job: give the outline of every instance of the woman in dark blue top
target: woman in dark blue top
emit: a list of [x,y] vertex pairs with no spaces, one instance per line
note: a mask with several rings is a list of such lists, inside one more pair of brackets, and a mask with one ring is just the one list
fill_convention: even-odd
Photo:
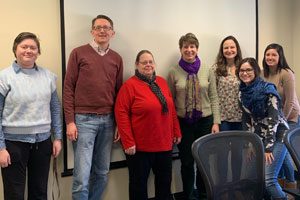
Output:
[[245,58],[240,63],[236,71],[238,76],[241,81],[240,90],[240,100],[242,105],[243,117],[242,116],[244,129],[255,133],[261,137],[265,148],[265,177],[267,194],[273,199],[286,199],[286,195],[280,186],[277,181],[278,174],[283,162],[285,156],[287,152],[287,150],[283,142],[283,137],[288,127],[286,120],[283,116],[280,96],[277,91],[275,85],[264,81],[260,77],[260,68],[257,62],[254,58]]

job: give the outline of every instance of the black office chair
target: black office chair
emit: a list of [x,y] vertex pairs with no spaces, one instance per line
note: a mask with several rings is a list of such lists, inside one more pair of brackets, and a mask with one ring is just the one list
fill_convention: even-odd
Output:
[[[284,142],[294,162],[298,172],[299,172],[300,168],[300,128],[296,128],[287,133],[284,138]],[[300,190],[299,188],[295,189],[288,189],[284,188],[283,190],[288,193],[294,196],[296,200],[300,200]]]
[[210,134],[197,139],[192,146],[192,153],[206,186],[207,196],[209,200],[259,200],[263,199],[264,187],[265,180],[264,177],[264,148],[261,139],[256,134],[244,131],[225,131],[215,134]]

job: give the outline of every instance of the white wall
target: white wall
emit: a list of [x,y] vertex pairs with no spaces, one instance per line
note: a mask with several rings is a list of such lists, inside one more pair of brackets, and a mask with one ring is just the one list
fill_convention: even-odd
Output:
[[[167,76],[170,67],[177,63],[180,56],[178,41],[180,37],[188,32],[194,33],[199,40],[199,56],[203,63],[211,66],[215,61],[219,45],[222,39],[232,33],[239,41],[244,54],[250,56],[255,55],[255,0],[249,0],[245,1],[237,0],[215,0],[211,1],[203,0],[190,0],[186,1],[178,0],[166,0],[162,1],[144,0],[135,1],[129,0],[90,0],[86,1],[76,0],[64,0],[65,10],[66,58],[73,48],[90,41],[92,37],[88,33],[91,27],[91,19],[100,13],[106,14],[114,20],[116,35],[111,44],[112,48],[117,50],[122,55],[124,62],[124,76],[126,79],[133,74],[135,57],[138,51],[145,49],[151,50],[155,58],[157,64],[156,73],[162,76]],[[232,26],[232,24],[239,24],[239,26]]]
[[278,43],[282,45],[285,51],[286,57],[289,62],[293,62],[293,44],[292,17],[292,7],[293,9],[292,0],[287,0],[283,1],[279,0],[259,0],[259,63],[261,66],[264,51],[267,45],[271,43]]
[[[60,25],[59,0],[42,0],[44,1],[29,0],[25,1],[21,0],[15,0],[13,1],[1,1],[0,12],[0,22],[1,26],[0,35],[0,69],[10,65],[14,58],[11,50],[12,46],[13,40],[19,32],[25,31],[29,31],[37,33],[41,39],[42,54],[38,60],[38,63],[48,68],[58,75],[58,89],[61,93],[61,60],[60,37]],[[289,63],[296,73],[297,85],[299,85],[300,79],[300,64],[298,60],[300,53],[300,12],[300,1],[296,0],[259,0],[259,27],[260,31],[259,50],[260,59],[267,44],[271,42],[277,42],[283,45]],[[110,171],[110,180],[105,195],[104,200],[122,200],[127,199],[127,191],[128,185],[127,168],[115,170]],[[71,199],[71,189],[72,177],[60,178],[61,199],[66,200]],[[179,163],[177,160],[174,167],[172,191],[180,191],[179,167]],[[58,158],[58,169],[61,173],[63,169],[62,155]],[[0,199],[3,199],[2,194],[3,194],[2,181],[0,181]],[[153,191],[150,191],[150,195],[153,196]],[[298,95],[300,89],[298,86]]]
[[[112,40],[110,46],[113,49],[118,51],[122,57],[124,62],[124,80],[134,74],[134,63],[137,52],[143,49],[151,50],[157,63],[156,72],[158,75],[166,77],[169,71],[170,67],[176,64],[180,57],[178,42],[181,35],[191,32],[195,34],[199,41],[199,55],[202,65],[212,66],[215,61],[219,45],[222,39],[231,34],[238,38],[244,56],[255,56],[256,27],[255,18],[255,0],[246,1],[234,0],[216,0],[212,1],[202,0],[191,0],[187,3],[181,0],[166,0],[162,1],[144,0],[139,0],[139,4],[130,0],[88,0],[88,2],[79,0],[64,0],[66,60],[67,60],[72,49],[80,45],[87,43],[91,41],[91,35],[89,31],[91,27],[91,20],[100,13],[109,15],[114,21],[114,27],[116,34]],[[112,153],[112,161],[118,161],[126,159],[120,145],[114,145]],[[68,168],[73,168],[73,152],[71,142],[68,142]],[[239,24],[239,26],[232,26],[232,24]],[[241,8],[248,7],[246,11]]]

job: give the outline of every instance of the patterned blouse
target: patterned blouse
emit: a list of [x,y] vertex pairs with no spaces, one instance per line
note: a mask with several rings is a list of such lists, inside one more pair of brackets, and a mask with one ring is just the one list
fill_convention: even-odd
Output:
[[219,100],[221,119],[221,121],[234,122],[241,122],[242,114],[241,108],[240,108],[238,96],[239,90],[240,81],[239,80],[234,74],[228,73],[227,77],[223,76],[216,76],[217,82],[217,89]]
[[278,101],[277,97],[271,94],[270,93],[267,103],[267,110],[266,112],[267,114],[263,119],[253,118],[252,114],[246,107],[242,106],[243,114],[243,128],[248,131],[253,132],[259,136],[262,140],[265,148],[265,152],[272,152],[275,141],[283,142],[283,138],[285,133],[288,128],[288,125],[284,118],[280,114],[279,110],[278,109]]

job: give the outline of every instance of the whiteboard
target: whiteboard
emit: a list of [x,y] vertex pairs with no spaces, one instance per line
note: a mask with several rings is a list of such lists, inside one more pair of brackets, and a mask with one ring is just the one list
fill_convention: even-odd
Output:
[[[178,41],[181,36],[189,32],[195,33],[199,41],[199,56],[202,61],[203,65],[211,66],[215,61],[221,41],[224,37],[231,35],[235,36],[239,42],[243,53],[243,57],[250,56],[255,58],[256,52],[256,0],[83,0],[63,0],[63,7],[64,33],[62,37],[65,47],[65,57],[61,58],[67,62],[70,53],[74,48],[84,44],[89,43],[92,39],[90,32],[92,19],[98,15],[103,14],[108,16],[114,21],[114,29],[116,33],[111,42],[110,47],[122,56],[124,63],[124,81],[134,74],[134,64],[135,58],[138,52],[143,49],[147,49],[152,52],[157,65],[156,69],[156,73],[161,76],[166,77],[170,67],[178,63],[180,56]],[[116,162],[124,160],[124,155],[119,144],[113,146],[112,158],[112,162]],[[67,168],[73,168],[73,151],[69,142],[64,148],[67,149]]]

